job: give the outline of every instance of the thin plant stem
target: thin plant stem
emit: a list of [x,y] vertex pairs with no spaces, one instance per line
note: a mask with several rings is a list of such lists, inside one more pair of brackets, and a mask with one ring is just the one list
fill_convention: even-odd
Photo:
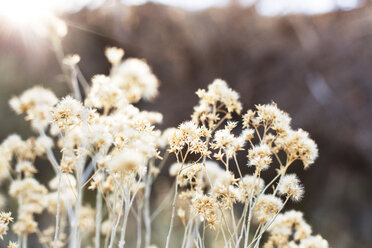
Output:
[[[142,203],[139,203],[138,208],[138,214],[136,219],[137,221],[137,241],[136,248],[140,248],[141,247],[142,237],[142,207],[143,209]],[[149,247],[147,246],[145,245],[145,247]]]
[[79,67],[77,66],[76,65],[77,77],[78,79],[81,84],[85,94],[86,96],[89,93],[90,89],[89,83],[87,81],[81,71]]
[[56,220],[55,229],[54,242],[53,247],[56,248],[57,248],[57,242],[59,235],[60,212],[60,208],[61,192],[61,182],[62,174],[60,170],[58,170],[58,184],[57,201],[57,207]]
[[245,202],[244,207],[243,214],[238,223],[238,228],[241,224],[241,229],[239,237],[236,243],[236,248],[238,248],[241,240],[243,236],[244,231],[246,226],[245,224],[248,210],[248,207],[249,203],[247,202]]
[[82,184],[81,180],[82,170],[81,166],[78,166],[76,175],[77,183],[77,202],[75,206],[75,217],[72,230],[73,239],[72,240],[73,247],[79,248],[80,246],[79,222],[79,216],[82,203]]
[[[121,202],[120,205],[120,209],[119,213],[117,217],[117,221],[115,223],[114,227],[112,228],[110,240],[109,248],[112,248],[113,246],[114,241],[115,239],[117,227],[118,227],[120,219],[122,212],[124,201],[122,198],[120,201]],[[115,212],[115,209],[112,210]]]
[[130,207],[132,207],[127,204],[125,204],[125,206],[123,220],[121,231],[120,239],[119,244],[119,248],[123,248],[125,244],[125,236],[127,224],[128,219],[129,215]]
[[[51,148],[47,147],[46,152],[47,157],[52,166],[52,167],[57,175],[58,171],[59,164],[56,159]],[[47,137],[45,133],[44,129],[40,128],[39,131],[40,136]]]
[[130,200],[130,189],[131,188],[127,187],[125,192],[128,194],[124,195],[125,204],[125,208],[124,212],[122,228],[121,227],[121,232],[119,244],[119,248],[123,248],[125,244],[125,237],[127,225],[127,223],[129,215],[129,211],[130,211],[137,193],[141,184],[142,180],[142,174],[139,178],[134,191],[132,198]]
[[225,232],[222,226],[222,224],[220,228],[225,244],[227,244],[228,243]]
[[[77,191],[77,202],[75,205],[75,214],[74,225],[72,229],[72,233],[73,237],[72,242],[73,246],[72,247],[80,248],[80,242],[81,244],[80,235],[79,222],[80,212],[82,207],[83,197],[83,181],[84,167],[86,163],[86,156],[87,158],[86,149],[88,144],[87,138],[83,139],[82,145],[80,149],[79,159],[77,165],[76,171]],[[88,113],[85,111],[82,115],[82,120],[83,130],[87,130],[88,128]]]
[[231,216],[232,220],[233,229],[234,231],[234,235],[236,239],[237,240],[238,240],[237,227],[235,219],[235,213],[234,215],[233,204],[230,209]]
[[150,213],[150,203],[151,189],[152,179],[151,170],[151,166],[149,163],[150,168],[147,175],[145,189],[144,209],[144,215],[145,235],[145,247],[149,247],[150,246],[151,238],[151,218],[152,220]]
[[223,220],[228,232],[229,232],[230,237],[229,240],[233,240],[233,235],[228,224],[225,216],[222,209],[221,210],[221,206],[219,206],[220,211],[222,215]]
[[271,221],[266,224],[262,229],[259,235],[255,238],[254,238],[247,248],[250,248],[254,243],[255,242],[258,240],[259,241],[262,237],[262,236],[275,220],[278,215],[282,210],[288,201],[289,199],[289,197],[287,197],[285,201],[277,212],[274,216]]
[[69,78],[70,80],[72,90],[75,98],[80,101],[82,100],[82,96],[80,91],[78,82],[77,77],[78,79],[78,73],[76,69],[77,68],[70,68],[71,70],[70,74],[67,66],[63,64],[64,54],[61,41],[59,38],[54,38],[52,41],[54,50],[59,64],[61,68],[63,73],[66,77],[66,79]]
[[283,170],[281,170],[279,181],[277,185],[274,190],[273,195],[276,195],[278,188],[281,183],[283,177],[286,173],[288,169],[288,168],[291,164],[293,162],[289,162],[287,161],[286,165]]
[[[172,232],[174,220],[176,203],[178,191],[178,179],[182,170],[184,164],[187,156],[190,150],[189,146],[186,152],[184,158],[183,156],[182,164],[180,170],[177,175],[176,178],[176,182],[174,195],[172,203],[172,209],[171,220],[169,229],[166,241],[166,246],[164,247],[168,248],[169,247],[170,237]],[[177,159],[178,161],[178,156]]]
[[76,68],[71,68],[71,74],[70,78],[73,90],[74,96],[77,100],[82,101],[82,95],[80,91],[79,85],[77,77],[77,73]]
[[[250,227],[251,223],[252,215],[252,208],[254,207],[254,203],[252,202],[253,198],[254,190],[256,186],[256,179],[255,178],[255,182],[251,190],[249,198],[249,209],[247,225],[245,230],[245,234],[244,247],[247,247],[248,242],[249,238]],[[257,183],[259,183],[260,176],[260,172],[256,171],[254,175],[258,182]]]
[[187,224],[185,228],[183,239],[182,243],[181,248],[185,247],[186,241],[189,235],[189,230],[193,229],[192,228],[193,221],[194,220],[190,219]]
[[256,239],[257,235],[259,234],[262,227],[262,223],[260,223],[256,230],[256,231],[253,237],[253,240]]
[[236,157],[236,154],[234,154],[234,160],[240,176],[240,178],[243,178],[240,168],[239,164]]
[[[56,174],[57,176],[58,174],[59,169],[59,164],[56,159],[54,154],[51,148],[47,147],[46,152],[48,160],[52,166],[53,169]],[[71,206],[70,202],[65,199],[63,199],[65,205],[68,210],[72,209],[71,208]],[[39,131],[40,136],[46,137],[45,130],[41,128]],[[71,211],[68,211],[68,217],[70,221],[71,223],[73,219],[73,215],[71,213]],[[74,190],[73,193],[75,194]]]
[[[171,198],[173,194],[173,191],[170,191],[161,203],[153,212],[151,215],[151,221],[153,221],[164,209],[168,204],[169,202],[172,198]],[[171,188],[175,188],[174,184],[175,184],[174,182]]]
[[168,248],[169,246],[170,238],[173,227],[174,217],[175,213],[175,209],[177,197],[178,191],[178,186],[177,179],[178,181],[178,176],[177,174],[176,181],[174,196],[172,202],[172,210],[170,226],[167,237],[166,242],[166,246],[164,247]]
[[205,239],[206,225],[204,220],[203,222],[203,228],[202,243],[202,247],[205,248]]
[[186,245],[186,248],[191,248],[193,243],[195,239],[194,237],[195,237],[197,233],[199,233],[198,231],[200,223],[200,220],[196,219],[195,220],[195,225],[190,228],[190,235],[188,237]]
[[[234,237],[235,235],[236,240],[238,240],[237,227],[235,217],[233,206],[233,202],[230,209],[230,211],[232,222],[234,233]],[[230,197],[230,191],[228,192],[229,194],[229,199]]]
[[27,234],[23,234],[22,237],[23,242],[22,240],[22,242],[23,248],[27,248],[28,246],[28,235]]
[[[96,248],[100,248],[100,234],[102,218],[102,195],[100,191],[97,187],[96,198],[96,220],[95,239],[95,246]],[[100,183],[98,187],[102,187]]]

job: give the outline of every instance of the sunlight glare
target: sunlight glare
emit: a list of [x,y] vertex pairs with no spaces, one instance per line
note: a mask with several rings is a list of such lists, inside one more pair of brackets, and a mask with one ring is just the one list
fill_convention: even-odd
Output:
[[40,32],[44,32],[46,27],[45,26],[46,22],[48,22],[53,15],[51,10],[53,9],[51,3],[54,1],[46,0],[13,0],[9,1],[0,1],[0,18],[4,24],[21,29],[32,29],[32,31]]

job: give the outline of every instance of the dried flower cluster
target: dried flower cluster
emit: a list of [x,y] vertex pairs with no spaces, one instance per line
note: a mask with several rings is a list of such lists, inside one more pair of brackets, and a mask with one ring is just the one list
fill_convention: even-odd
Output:
[[[205,247],[207,237],[215,233],[215,247],[259,247],[264,233],[269,235],[264,247],[328,247],[328,243],[319,236],[312,236],[310,226],[305,222],[301,213],[293,211],[281,213],[287,202],[301,200],[305,191],[296,174],[287,174],[289,167],[297,160],[302,161],[305,169],[313,163],[318,155],[317,146],[306,131],[292,129],[289,115],[279,109],[275,103],[259,105],[243,114],[239,94],[230,88],[224,80],[217,79],[205,89],[195,92],[200,99],[189,121],[182,122],[178,127],[160,131],[154,126],[162,121],[162,115],[157,112],[144,111],[133,105],[142,100],[152,100],[158,93],[159,81],[145,61],[134,58],[124,59],[124,50],[114,47],[106,49],[105,54],[112,67],[109,75],[94,75],[90,84],[86,82],[78,67],[80,57],[76,55],[60,57],[62,67],[74,94],[58,99],[52,91],[38,86],[26,91],[18,97],[11,98],[9,104],[16,113],[24,115],[37,135],[25,140],[13,133],[0,144],[0,182],[10,181],[9,194],[18,204],[16,221],[12,226],[13,232],[18,235],[18,243],[9,243],[8,247],[27,247],[29,235],[36,234],[42,247],[127,247],[127,227],[137,226],[137,247],[153,247],[151,232],[152,222],[161,207],[151,212],[151,189],[169,155],[173,153],[178,161],[169,167],[169,175],[176,177],[175,188],[168,192],[173,196],[169,231],[165,241],[165,247],[171,247],[171,234],[178,216],[184,227],[184,237],[175,247]],[[47,184],[41,183],[36,176],[42,173],[35,164],[41,159],[47,159],[55,174]],[[0,238],[7,234],[8,224],[14,220],[9,214],[0,212]],[[67,32],[60,23],[53,32],[53,41],[58,55],[61,51],[58,47],[60,40]],[[50,226],[41,228],[36,217],[48,213],[55,216],[55,221]],[[264,173],[271,168],[276,171],[276,176],[265,184]],[[96,192],[95,203],[87,201],[84,196],[88,190]],[[1,195],[0,208],[6,208]],[[232,116],[241,116],[241,120],[234,120]],[[245,162],[241,162],[241,157],[246,157]],[[241,173],[250,169],[252,173]]]
[[[238,93],[229,88],[224,81],[217,79],[205,90],[197,90],[200,101],[191,117],[193,121],[187,121],[181,124],[169,137],[170,151],[176,155],[178,162],[172,165],[169,172],[171,176],[176,176],[177,183],[173,207],[179,197],[183,204],[181,220],[186,226],[184,243],[182,247],[186,247],[197,240],[198,247],[204,247],[205,227],[201,236],[198,228],[202,223],[222,233],[225,247],[258,247],[265,232],[275,233],[276,227],[280,228],[281,224],[273,225],[288,200],[298,201],[302,199],[304,190],[296,174],[287,174],[288,168],[297,160],[301,161],[306,169],[313,163],[318,155],[317,147],[314,141],[310,139],[308,133],[301,129],[297,130],[292,129],[290,124],[291,120],[288,114],[280,110],[275,103],[263,105],[257,105],[255,110],[249,110],[243,115],[241,124],[232,120],[233,113],[240,114],[242,109]],[[324,246],[319,246],[315,242],[308,246],[303,245],[311,238],[308,234],[300,237],[290,246],[282,246],[270,239],[264,247],[298,247],[328,247],[327,242],[317,236]],[[263,177],[264,172],[276,165],[277,174],[266,186]],[[241,165],[253,168],[253,175],[242,175]],[[238,159],[238,154],[247,156],[246,164],[240,165]],[[238,125],[242,125],[242,130],[238,136],[236,130]],[[224,168],[220,167],[215,161],[220,161]],[[253,233],[251,228],[256,223],[256,228]],[[231,172],[236,169],[238,176]],[[285,162],[280,158],[285,154]],[[185,206],[188,210],[186,215],[184,210]],[[190,154],[195,154],[191,159]],[[251,232],[254,236],[250,237]]]
[[[0,212],[0,240],[4,240],[3,235],[6,235],[8,231],[9,227],[8,226],[10,222],[13,222],[13,217],[11,217],[11,213],[9,212]],[[18,247],[17,243],[10,241],[9,242],[7,248],[16,248]]]
[[274,222],[270,228],[268,229],[269,235],[268,241],[265,243],[264,248],[282,247],[295,248],[300,248],[304,247],[308,248],[315,247],[324,248],[328,247],[327,241],[323,239],[320,235],[313,236],[311,235],[312,231],[311,226],[307,224],[303,218],[303,214],[297,211],[291,210],[283,214],[279,214]]

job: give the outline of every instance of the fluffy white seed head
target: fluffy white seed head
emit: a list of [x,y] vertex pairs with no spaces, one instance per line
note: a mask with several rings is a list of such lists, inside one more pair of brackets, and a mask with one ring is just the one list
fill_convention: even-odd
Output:
[[269,146],[265,144],[260,144],[260,145],[252,147],[248,152],[248,156],[249,160],[248,165],[256,167],[256,169],[260,171],[265,170],[269,168],[269,166],[272,162],[271,154],[272,154],[271,150]]
[[114,65],[116,65],[120,63],[124,55],[124,50],[120,48],[114,47],[107,47],[105,50],[105,55],[110,63]]
[[132,149],[126,149],[122,151],[120,151],[114,155],[108,165],[111,170],[115,172],[123,173],[127,173],[134,172],[140,173],[141,169],[145,164],[146,163],[146,159],[142,153],[136,150]]
[[304,192],[303,186],[301,185],[300,181],[296,175],[294,174],[287,174],[289,175],[284,175],[278,186],[278,190],[279,194],[284,195],[291,198],[294,201],[299,201],[302,199]]
[[256,201],[257,201],[255,206],[253,210],[254,210],[254,215],[259,222],[262,223],[271,221],[276,214],[277,214],[281,207],[283,203],[280,198],[274,196],[270,194],[266,194],[259,196]]

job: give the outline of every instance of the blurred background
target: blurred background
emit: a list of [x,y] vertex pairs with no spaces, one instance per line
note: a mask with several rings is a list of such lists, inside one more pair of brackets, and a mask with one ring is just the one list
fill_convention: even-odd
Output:
[[15,1],[0,1],[0,140],[5,139],[10,133],[17,132],[25,138],[33,133],[26,122],[10,110],[7,103],[11,96],[19,94],[33,85],[41,85],[53,89],[59,97],[66,96],[68,89],[61,76],[61,71],[49,40],[32,29],[30,20],[41,15],[46,8],[50,8],[62,17],[68,24],[69,32],[63,42],[65,53],[76,53],[81,56],[80,69],[89,80],[94,74],[108,73],[110,67],[104,56],[104,47],[109,46],[123,47],[127,57],[145,58],[161,82],[159,97],[150,103],[142,102],[138,105],[145,109],[158,111],[164,114],[164,121],[161,128],[175,126],[189,117],[197,100],[194,90],[205,87],[217,77],[227,81],[231,87],[240,93],[245,111],[255,105],[274,101],[293,117],[293,127],[306,129],[319,146],[320,157],[308,171],[297,170],[305,185],[306,193],[303,202],[288,206],[305,211],[305,219],[312,224],[314,232],[322,234],[334,248],[370,247],[372,240],[372,1],[342,0],[314,0],[310,1],[288,0],[204,0],[114,1],[95,0],[73,1],[19,0]]

